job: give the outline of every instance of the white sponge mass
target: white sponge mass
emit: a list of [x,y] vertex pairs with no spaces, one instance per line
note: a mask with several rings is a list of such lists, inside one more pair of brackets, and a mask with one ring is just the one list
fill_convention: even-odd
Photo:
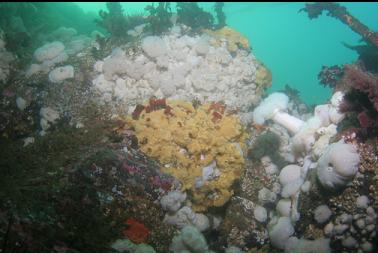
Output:
[[39,48],[34,52],[34,56],[37,61],[42,62],[46,60],[50,60],[56,57],[61,53],[64,51],[65,47],[63,43],[58,41],[54,41],[54,42],[46,44],[43,46]]
[[54,83],[58,83],[70,78],[73,78],[74,76],[74,70],[73,66],[69,65],[65,66],[56,68],[49,73],[49,80]]
[[157,36],[146,36],[142,41],[142,48],[145,53],[149,56],[153,58],[163,55],[167,52],[167,47],[165,42],[164,41],[164,40]]

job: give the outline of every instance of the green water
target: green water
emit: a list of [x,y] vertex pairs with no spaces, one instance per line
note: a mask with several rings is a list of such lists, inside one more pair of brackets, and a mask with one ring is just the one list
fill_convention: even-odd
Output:
[[[254,53],[258,59],[265,63],[272,72],[273,82],[269,92],[280,90],[287,84],[299,90],[302,98],[308,104],[319,104],[325,102],[331,95],[330,89],[320,86],[317,77],[322,65],[344,64],[355,61],[357,57],[356,53],[344,47],[340,42],[345,42],[352,45],[359,44],[360,36],[338,20],[324,15],[311,21],[304,12],[298,13],[298,10],[304,7],[305,3],[225,3],[224,11],[226,15],[228,25],[236,29],[248,37]],[[373,30],[378,30],[378,3],[341,3],[347,8],[349,12]],[[126,13],[142,12],[148,2],[122,3]],[[106,9],[105,2],[86,3],[82,2],[77,4],[86,11],[92,11],[97,12],[101,9]],[[200,5],[208,10],[212,9],[213,3],[201,3]]]

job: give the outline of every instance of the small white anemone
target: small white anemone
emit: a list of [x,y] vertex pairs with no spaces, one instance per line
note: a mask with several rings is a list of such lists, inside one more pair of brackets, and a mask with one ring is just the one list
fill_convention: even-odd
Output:
[[291,218],[285,217],[281,217],[279,218],[271,221],[269,225],[269,237],[272,244],[275,248],[281,249],[285,249],[285,246],[288,241],[289,238],[293,235],[295,231],[290,219]]
[[345,114],[340,112],[339,113],[339,108],[345,94],[343,93],[344,92],[338,91],[334,93],[331,99],[331,104],[332,106],[329,111],[329,117],[332,123],[337,124],[341,122],[345,117]]

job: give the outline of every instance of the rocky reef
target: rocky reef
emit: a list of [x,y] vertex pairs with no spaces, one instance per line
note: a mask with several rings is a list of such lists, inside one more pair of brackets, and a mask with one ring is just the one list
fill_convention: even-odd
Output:
[[[310,107],[301,101],[299,92],[287,85],[283,91],[265,94],[272,81],[271,72],[255,56],[248,39],[226,23],[222,2],[214,5],[215,15],[202,9],[197,3],[177,3],[176,13],[169,3],[160,2],[147,6],[145,15],[128,13],[120,3],[107,3],[107,11],[101,11],[95,23],[100,31],[76,26],[67,21],[35,30],[31,29],[32,18],[36,13],[24,14],[31,8],[39,13],[50,5],[38,4],[21,4],[15,9],[9,4],[0,4],[0,10],[14,11],[0,18],[0,125],[0,252],[198,252],[375,252],[377,245],[378,167],[377,154],[377,75],[374,57],[374,37],[369,37],[363,32],[368,29],[338,4],[324,3],[306,4],[306,10],[312,19],[325,10],[360,32],[369,45],[347,47],[360,53],[360,60],[344,66],[323,67],[319,76],[320,83],[334,89],[331,97],[323,104]],[[10,43],[18,36],[26,41],[17,46]],[[18,35],[9,31],[18,24]],[[43,16],[35,22],[39,24],[48,17]]]

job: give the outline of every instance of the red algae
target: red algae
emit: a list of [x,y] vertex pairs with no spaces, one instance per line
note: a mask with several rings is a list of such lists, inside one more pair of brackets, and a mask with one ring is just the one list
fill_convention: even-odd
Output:
[[129,226],[128,229],[124,230],[123,232],[124,236],[131,240],[132,242],[137,243],[141,243],[146,242],[150,233],[149,229],[146,228],[143,224],[132,218],[128,218],[130,219],[127,219],[126,224]]

